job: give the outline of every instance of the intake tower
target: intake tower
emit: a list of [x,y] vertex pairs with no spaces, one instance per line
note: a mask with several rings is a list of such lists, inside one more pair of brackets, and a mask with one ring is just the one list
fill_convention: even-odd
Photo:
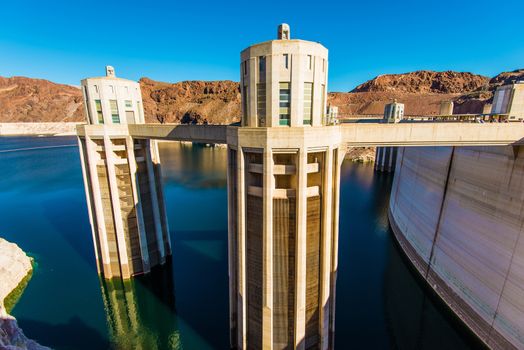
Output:
[[231,323],[231,343],[233,347],[245,349],[322,349],[333,348],[335,286],[337,265],[339,170],[344,155],[341,149],[339,126],[327,126],[326,105],[328,50],[319,43],[291,39],[289,26],[282,24],[278,31],[278,39],[250,46],[241,52],[242,126],[228,133],[228,173]]

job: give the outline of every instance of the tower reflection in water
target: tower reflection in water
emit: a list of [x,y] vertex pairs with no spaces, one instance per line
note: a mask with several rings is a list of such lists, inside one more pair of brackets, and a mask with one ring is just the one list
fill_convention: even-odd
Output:
[[175,309],[174,285],[172,262],[170,258],[164,266],[153,268],[150,274],[141,276],[128,280],[114,279],[110,280],[100,279],[101,290],[106,314],[111,345],[111,349],[182,349],[182,344]]

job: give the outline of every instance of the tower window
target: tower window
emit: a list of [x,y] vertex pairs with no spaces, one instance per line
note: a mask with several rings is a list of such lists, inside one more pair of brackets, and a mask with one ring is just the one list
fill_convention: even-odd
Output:
[[247,85],[244,85],[242,93],[242,110],[243,114],[244,122],[247,123],[248,109],[248,91]]
[[266,57],[264,56],[260,56],[259,59],[259,76],[261,79],[264,75],[265,77],[266,67]]
[[289,67],[289,54],[284,54],[283,56],[283,60],[284,68],[288,69]]
[[312,59],[312,55],[308,55],[307,58],[307,63],[309,70],[312,70],[312,65],[313,61]]
[[104,120],[103,116],[101,100],[95,100],[96,111],[97,113],[98,123],[100,124],[104,124]]
[[[326,107],[325,109],[326,103],[326,88],[325,84],[322,84],[321,87],[321,104],[322,116],[325,120],[326,114]],[[325,121],[326,126],[327,125],[327,121]]]
[[247,66],[248,62],[247,60],[243,62],[243,69],[244,75],[247,75],[248,68]]
[[266,84],[264,83],[261,83],[257,84],[257,108],[258,126],[262,127],[266,126]]
[[125,107],[128,108],[132,108],[132,101],[130,100],[125,100]]
[[325,72],[326,68],[326,61],[327,60],[323,59],[322,66],[322,71]]
[[113,124],[119,124],[120,122],[118,107],[117,100],[109,100],[110,104],[112,120]]
[[98,85],[94,85],[95,91],[97,93],[99,93],[99,90]]
[[279,115],[279,125],[290,125],[290,83],[288,82],[280,82],[280,93],[279,108],[280,106]]
[[305,84],[304,82],[304,103],[303,120],[303,124],[306,125],[311,125],[312,113],[313,90],[313,83],[306,82]]

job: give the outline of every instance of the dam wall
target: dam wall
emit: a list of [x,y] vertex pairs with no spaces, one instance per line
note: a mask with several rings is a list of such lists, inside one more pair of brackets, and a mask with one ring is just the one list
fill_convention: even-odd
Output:
[[496,349],[524,349],[524,147],[409,147],[399,149],[389,208],[390,223],[397,241],[420,274],[451,309],[488,347]]

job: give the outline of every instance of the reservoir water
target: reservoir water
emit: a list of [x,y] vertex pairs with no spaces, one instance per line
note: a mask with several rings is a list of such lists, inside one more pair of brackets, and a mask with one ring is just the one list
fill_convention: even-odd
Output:
[[[125,283],[101,281],[97,275],[76,138],[0,138],[0,236],[15,243],[35,258],[35,270],[31,281],[12,312],[27,336],[56,349],[229,349],[227,244],[226,149],[193,146],[176,143],[162,143],[160,147],[165,195],[174,254],[166,267]],[[388,226],[387,207],[392,176],[374,173],[372,166],[345,162],[342,168],[340,212],[339,263],[336,312],[336,349],[467,349],[479,346],[420,281],[396,245]]]

